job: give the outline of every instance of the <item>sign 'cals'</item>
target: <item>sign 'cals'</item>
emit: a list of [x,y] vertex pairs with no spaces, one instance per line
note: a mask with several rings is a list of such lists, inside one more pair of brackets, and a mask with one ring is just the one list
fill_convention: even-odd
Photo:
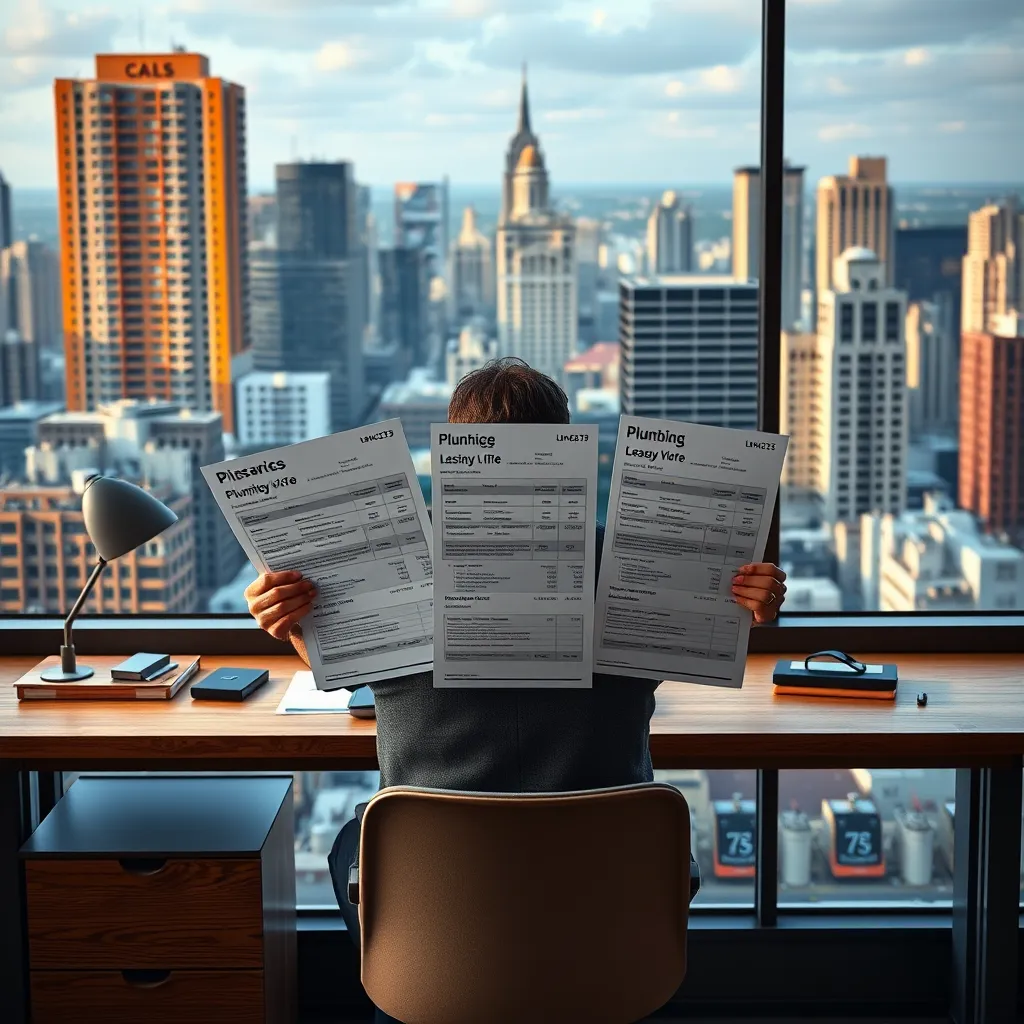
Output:
[[125,76],[132,79],[143,78],[160,78],[169,79],[175,77],[174,67],[172,61],[162,61],[140,62],[132,61],[125,65]]

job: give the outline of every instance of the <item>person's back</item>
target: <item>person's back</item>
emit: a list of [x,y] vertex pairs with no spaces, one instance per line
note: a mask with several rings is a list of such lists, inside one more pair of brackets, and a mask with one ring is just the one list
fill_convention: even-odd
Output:
[[[431,672],[372,683],[377,719],[377,744],[382,786],[411,785],[481,792],[553,792],[609,787],[651,781],[653,773],[649,750],[649,724],[655,708],[654,680],[594,674],[592,689],[434,689]],[[453,393],[448,416],[451,423],[570,423],[568,400],[558,384],[519,360],[504,359],[465,376]],[[245,591],[251,612],[263,628],[280,639],[289,639],[306,661],[299,621],[309,611],[315,590],[296,572],[263,575]],[[751,609],[760,623],[774,618],[785,592],[785,574],[772,565],[745,565],[731,588],[737,602]],[[347,873],[358,846],[358,823],[350,823],[332,850],[331,864],[340,906],[352,930],[358,928],[358,916],[347,900]],[[603,529],[598,526],[598,556],[603,542]]]

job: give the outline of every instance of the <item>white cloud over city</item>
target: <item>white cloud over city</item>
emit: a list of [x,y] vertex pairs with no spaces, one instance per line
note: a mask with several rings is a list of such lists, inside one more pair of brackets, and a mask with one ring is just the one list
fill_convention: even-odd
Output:
[[[353,159],[360,179],[377,184],[449,174],[457,183],[497,183],[506,139],[514,127],[520,63],[528,60],[535,129],[541,134],[554,184],[590,181],[698,184],[727,181],[733,166],[758,160],[760,87],[760,2],[754,0],[377,0],[186,0],[143,7],[111,0],[6,0],[0,8],[0,169],[17,187],[54,184],[52,79],[92,75],[92,54],[103,51],[164,51],[176,43],[209,55],[214,73],[247,86],[250,182],[254,189],[271,184],[274,162],[297,156]],[[895,181],[1013,181],[1024,166],[1024,138],[1014,123],[1024,105],[1024,5],[1014,0],[790,0],[787,24],[787,155],[817,176],[842,170],[851,151],[888,154]]]

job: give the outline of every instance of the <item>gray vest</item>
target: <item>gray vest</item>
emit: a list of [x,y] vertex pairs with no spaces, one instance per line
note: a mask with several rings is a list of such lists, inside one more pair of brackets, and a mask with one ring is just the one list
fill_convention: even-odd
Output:
[[[649,723],[655,707],[655,680],[594,674],[592,689],[467,690],[433,688],[431,672],[372,683],[375,698],[381,786],[407,785],[489,792],[548,792],[599,788],[651,781],[653,774],[649,750]],[[605,532],[597,525],[599,558]]]

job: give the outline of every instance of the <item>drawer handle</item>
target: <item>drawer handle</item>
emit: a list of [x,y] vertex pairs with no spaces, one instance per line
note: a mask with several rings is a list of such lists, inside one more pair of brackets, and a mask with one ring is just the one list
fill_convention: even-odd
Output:
[[145,989],[153,989],[161,986],[170,980],[171,970],[130,969],[120,971],[124,982],[131,987]]
[[141,876],[155,875],[162,871],[167,865],[167,859],[145,858],[128,858],[117,861],[124,872],[131,874]]

